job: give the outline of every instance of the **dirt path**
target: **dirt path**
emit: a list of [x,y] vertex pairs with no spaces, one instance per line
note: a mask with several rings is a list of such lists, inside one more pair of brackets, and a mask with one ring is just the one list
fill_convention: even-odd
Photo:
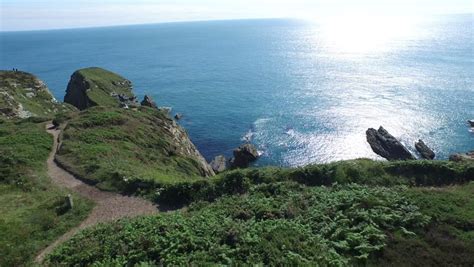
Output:
[[59,144],[58,143],[59,130],[51,129],[51,125],[47,125],[47,131],[54,136],[54,145],[47,161],[48,173],[53,182],[59,186],[67,188],[81,195],[82,196],[95,202],[95,206],[87,219],[82,222],[79,226],[69,231],[41,252],[36,258],[36,262],[40,263],[44,260],[45,256],[61,243],[67,240],[80,230],[98,223],[116,220],[122,218],[157,213],[158,209],[157,206],[150,202],[140,198],[124,196],[119,194],[101,191],[95,187],[86,184],[76,178],[61,168],[53,161]]

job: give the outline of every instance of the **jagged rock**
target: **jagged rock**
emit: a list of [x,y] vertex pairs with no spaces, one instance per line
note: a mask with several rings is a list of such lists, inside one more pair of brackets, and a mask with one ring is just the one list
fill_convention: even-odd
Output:
[[460,154],[462,153],[450,155],[449,160],[452,161],[456,162],[469,161],[474,161],[474,151],[469,152],[464,154]]
[[64,101],[76,107],[81,110],[83,110],[93,106],[106,106],[119,107],[123,102],[129,106],[136,101],[132,92],[132,83],[128,80],[115,73],[99,68],[94,67],[79,70],[73,73],[68,84]]
[[474,118],[473,120],[469,120],[468,122],[472,128],[473,126],[474,128]]
[[144,106],[158,109],[157,105],[156,104],[152,99],[152,98],[147,95],[146,94],[142,102],[141,103],[142,106]]
[[234,157],[231,162],[233,168],[244,168],[248,167],[250,163],[255,161],[259,158],[259,154],[257,149],[254,145],[250,144],[246,144],[242,145],[233,151],[233,153]]
[[377,130],[371,128],[366,131],[367,142],[369,143],[373,151],[377,154],[389,160],[413,160],[415,159],[413,155],[394,137],[390,134],[382,126]]
[[223,172],[228,169],[228,165],[227,160],[224,155],[218,155],[220,156],[216,156],[211,162],[210,165],[212,169],[213,169],[215,173],[219,173]]
[[435,158],[435,154],[432,149],[431,149],[420,139],[419,141],[415,143],[415,147],[416,149],[424,159],[432,160]]
[[176,113],[178,114],[175,114],[174,118],[177,120],[179,120],[184,116],[180,113]]

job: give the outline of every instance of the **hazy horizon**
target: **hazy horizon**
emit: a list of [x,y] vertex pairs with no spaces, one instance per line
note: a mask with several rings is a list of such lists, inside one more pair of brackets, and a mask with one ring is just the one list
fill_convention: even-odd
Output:
[[421,17],[431,15],[470,14],[474,13],[473,4],[468,0],[454,0],[447,3],[441,0],[430,1],[424,0],[404,0],[400,1],[390,0],[377,1],[371,0],[352,1],[348,0],[338,0],[334,1],[324,0],[311,1],[307,0],[278,0],[274,1],[266,0],[255,1],[247,0],[238,1],[224,0],[219,1],[211,0],[203,0],[198,2],[189,0],[179,0],[175,1],[165,0],[160,1],[144,0],[107,0],[99,2],[88,0],[79,0],[69,4],[59,0],[1,0],[1,12],[0,31],[25,31],[101,27],[180,22],[251,19],[289,18],[300,19],[314,19],[320,17],[327,17],[351,15],[356,17],[379,16],[400,16]]

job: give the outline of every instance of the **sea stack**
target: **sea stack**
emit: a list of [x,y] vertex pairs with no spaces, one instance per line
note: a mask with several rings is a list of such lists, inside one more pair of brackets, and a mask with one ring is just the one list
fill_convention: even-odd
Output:
[[367,141],[370,145],[372,149],[375,153],[388,160],[414,160],[415,158],[399,141],[386,130],[382,126],[377,130],[371,128],[366,131],[366,135]]
[[424,159],[432,160],[435,158],[435,154],[433,150],[428,147],[424,142],[424,141],[420,139],[419,141],[415,143],[415,147],[416,149]]

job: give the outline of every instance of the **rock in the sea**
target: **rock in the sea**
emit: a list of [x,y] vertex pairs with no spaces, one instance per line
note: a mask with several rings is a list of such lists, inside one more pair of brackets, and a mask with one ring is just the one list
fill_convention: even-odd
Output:
[[107,106],[118,107],[124,103],[129,106],[133,104],[136,101],[132,92],[132,83],[128,80],[115,73],[99,68],[94,67],[79,70],[73,73],[68,84],[64,101],[65,102],[70,104],[81,110],[83,110],[93,106]]
[[369,143],[373,151],[377,154],[389,160],[414,160],[415,158],[397,139],[390,134],[382,126],[377,130],[371,128],[366,131],[367,142]]
[[215,173],[219,173],[223,172],[228,169],[228,164],[227,159],[222,155],[218,155],[220,156],[216,156],[211,162],[210,165],[212,169],[213,169]]
[[449,160],[452,161],[456,162],[469,161],[474,161],[474,151],[473,151],[463,154],[462,153],[450,155]]
[[180,120],[183,116],[184,115],[180,113],[176,113],[178,114],[175,114],[174,118],[177,120]]
[[244,168],[248,167],[250,163],[255,161],[259,158],[259,154],[257,149],[254,145],[250,144],[246,144],[242,145],[233,151],[233,152],[234,157],[231,163],[233,168]]
[[142,102],[141,103],[142,106],[150,107],[152,108],[156,108],[156,109],[158,108],[156,104],[150,96],[146,95],[145,96]]
[[420,139],[419,141],[415,143],[415,147],[416,149],[424,159],[432,160],[435,158],[435,154],[433,150],[431,149]]
[[473,126],[474,128],[474,118],[473,120],[469,120],[468,122],[472,128]]

